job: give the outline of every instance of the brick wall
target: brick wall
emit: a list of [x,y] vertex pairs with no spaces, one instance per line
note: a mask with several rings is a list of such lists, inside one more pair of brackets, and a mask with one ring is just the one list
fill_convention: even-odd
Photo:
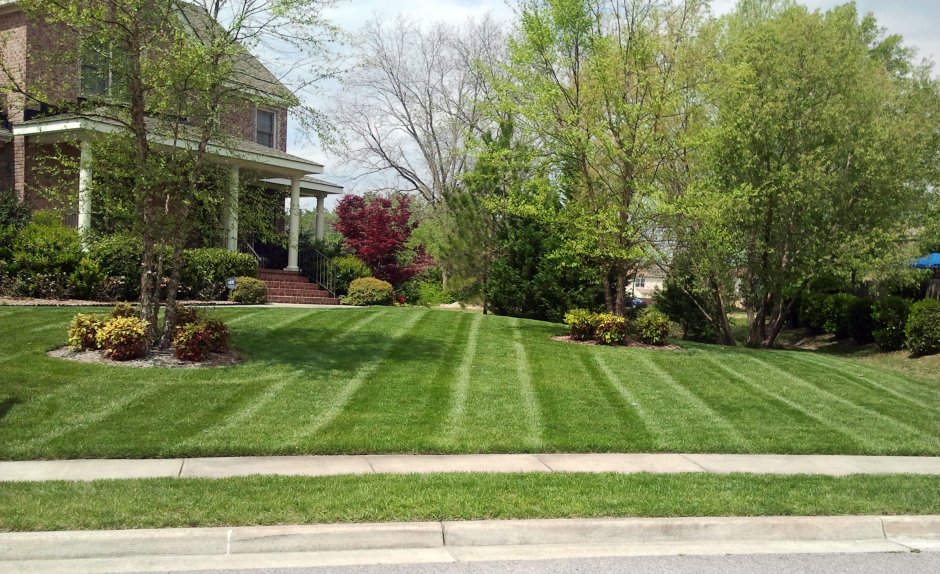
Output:
[[13,147],[12,142],[0,142],[0,193],[12,192],[14,187],[13,180]]
[[[237,99],[230,104],[222,115],[222,124],[229,135],[254,142],[256,135],[256,103],[247,100]],[[277,130],[275,148],[281,151],[286,151],[288,114],[286,108],[262,107],[264,109],[275,111],[277,118]]]
[[50,24],[39,21],[30,21],[28,25],[27,40],[27,83],[33,89],[39,89],[52,104],[72,102],[78,97],[80,88],[80,61],[78,57],[78,37],[63,24]]
[[[0,57],[16,82],[22,82],[26,65],[27,37],[27,27],[24,15],[19,12],[10,12],[0,15]],[[0,106],[11,121],[16,121],[21,117],[22,107],[22,97],[9,93],[0,95]],[[10,77],[0,70],[0,85],[9,84]]]

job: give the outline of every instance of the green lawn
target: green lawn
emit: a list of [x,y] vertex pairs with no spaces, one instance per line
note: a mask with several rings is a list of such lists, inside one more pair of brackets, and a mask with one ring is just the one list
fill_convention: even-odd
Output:
[[657,451],[940,455],[940,376],[906,371],[820,353],[734,349],[686,343],[683,351],[657,351],[572,345],[549,340],[565,327],[547,323],[414,308],[350,309],[221,309],[209,311],[230,322],[235,347],[248,358],[241,366],[211,369],[136,369],[119,366],[79,364],[46,357],[45,350],[64,344],[66,326],[75,309],[0,307],[0,458],[150,457],[310,453],[603,451],[636,452]]
[[223,479],[171,479],[0,484],[0,530],[57,530],[262,525],[349,522],[593,517],[939,514],[940,510],[940,477],[894,475],[835,477],[805,476],[702,475],[525,474],[521,475],[443,474],[439,475],[330,477],[254,477]]

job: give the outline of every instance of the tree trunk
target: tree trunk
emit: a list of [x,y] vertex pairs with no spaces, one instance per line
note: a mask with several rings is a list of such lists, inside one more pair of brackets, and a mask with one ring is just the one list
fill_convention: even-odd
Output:
[[181,237],[174,242],[172,256],[172,270],[167,291],[166,308],[162,335],[160,343],[160,349],[169,349],[171,346],[175,337],[176,329],[176,318],[178,290],[180,285],[181,272],[183,265],[183,247]]
[[626,272],[622,266],[618,268],[616,280],[616,293],[614,299],[615,305],[614,314],[622,317],[626,315],[625,293],[626,283]]
[[721,290],[718,282],[713,275],[709,280],[714,297],[716,309],[719,335],[719,342],[724,345],[731,346],[736,346],[737,344],[732,331],[725,304],[721,295]]
[[155,241],[151,233],[145,231],[143,235],[143,253],[141,267],[140,297],[139,301],[141,318],[148,323],[147,332],[148,347],[152,344],[155,334],[157,316],[154,310],[159,304],[159,300],[154,301],[156,292],[156,263],[155,258],[156,250]]

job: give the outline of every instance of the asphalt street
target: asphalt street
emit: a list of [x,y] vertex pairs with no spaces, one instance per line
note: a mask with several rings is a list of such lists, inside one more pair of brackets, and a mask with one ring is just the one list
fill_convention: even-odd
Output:
[[783,573],[820,574],[934,574],[940,571],[940,553],[892,553],[888,554],[806,554],[624,557],[556,560],[544,561],[511,561],[435,564],[305,568],[301,569],[267,569],[204,571],[196,574],[501,574],[505,573],[524,574],[638,573],[649,574],[695,573],[708,574],[768,574]]

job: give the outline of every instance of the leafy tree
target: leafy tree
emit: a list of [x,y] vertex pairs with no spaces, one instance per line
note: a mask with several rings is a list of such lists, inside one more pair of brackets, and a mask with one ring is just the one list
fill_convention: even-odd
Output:
[[772,346],[801,291],[818,274],[856,269],[876,253],[896,249],[936,172],[936,119],[937,86],[927,69],[914,66],[893,38],[883,39],[871,16],[860,17],[851,3],[821,14],[789,3],[750,1],[721,23],[717,64],[707,94],[715,106],[714,121],[703,138],[705,166],[698,185],[692,188],[695,196],[679,212],[706,232],[686,235],[715,272],[712,292],[719,293],[738,283],[749,321],[749,346]]
[[364,197],[348,194],[339,203],[336,209],[337,220],[334,227],[343,236],[345,246],[371,268],[374,277],[387,281],[395,286],[400,285],[420,271],[423,260],[402,265],[402,258],[406,256],[407,247],[414,225],[410,208],[410,198],[406,195],[400,195],[393,199],[379,196]]
[[695,0],[673,1],[643,0],[525,0],[520,2],[520,25],[510,44],[508,79],[500,84],[503,106],[512,111],[517,123],[545,152],[550,178],[564,192],[566,248],[571,257],[587,257],[597,268],[609,311],[624,315],[626,288],[636,269],[658,252],[659,205],[663,196],[681,189],[685,174],[681,159],[682,138],[699,106],[694,90],[702,56],[696,34],[706,14],[704,2]]
[[[253,75],[238,68],[251,65],[247,50],[268,43],[294,55],[287,68],[310,60],[315,53],[322,63],[323,44],[335,31],[323,18],[323,9],[333,3],[328,0],[20,0],[20,4],[30,18],[52,25],[59,33],[51,37],[55,44],[31,55],[33,67],[60,70],[64,61],[73,69],[83,62],[81,82],[99,93],[93,97],[74,99],[75,86],[64,84],[58,75],[26,85],[17,71],[4,70],[9,89],[26,101],[108,124],[114,134],[102,139],[113,152],[106,160],[122,172],[127,184],[127,211],[137,215],[135,229],[143,238],[140,313],[148,323],[148,341],[154,341],[158,330],[162,271],[165,265],[172,270],[166,292],[166,311],[161,345],[168,348],[172,340],[183,250],[193,224],[194,206],[200,203],[209,175],[209,148],[214,145],[229,146],[222,124],[225,107],[260,92],[246,77]],[[260,100],[276,99],[285,105],[297,104],[294,94],[272,86],[274,93]],[[310,125],[318,125],[319,114],[309,108],[296,108]],[[300,79],[295,86],[298,91],[311,83]]]

